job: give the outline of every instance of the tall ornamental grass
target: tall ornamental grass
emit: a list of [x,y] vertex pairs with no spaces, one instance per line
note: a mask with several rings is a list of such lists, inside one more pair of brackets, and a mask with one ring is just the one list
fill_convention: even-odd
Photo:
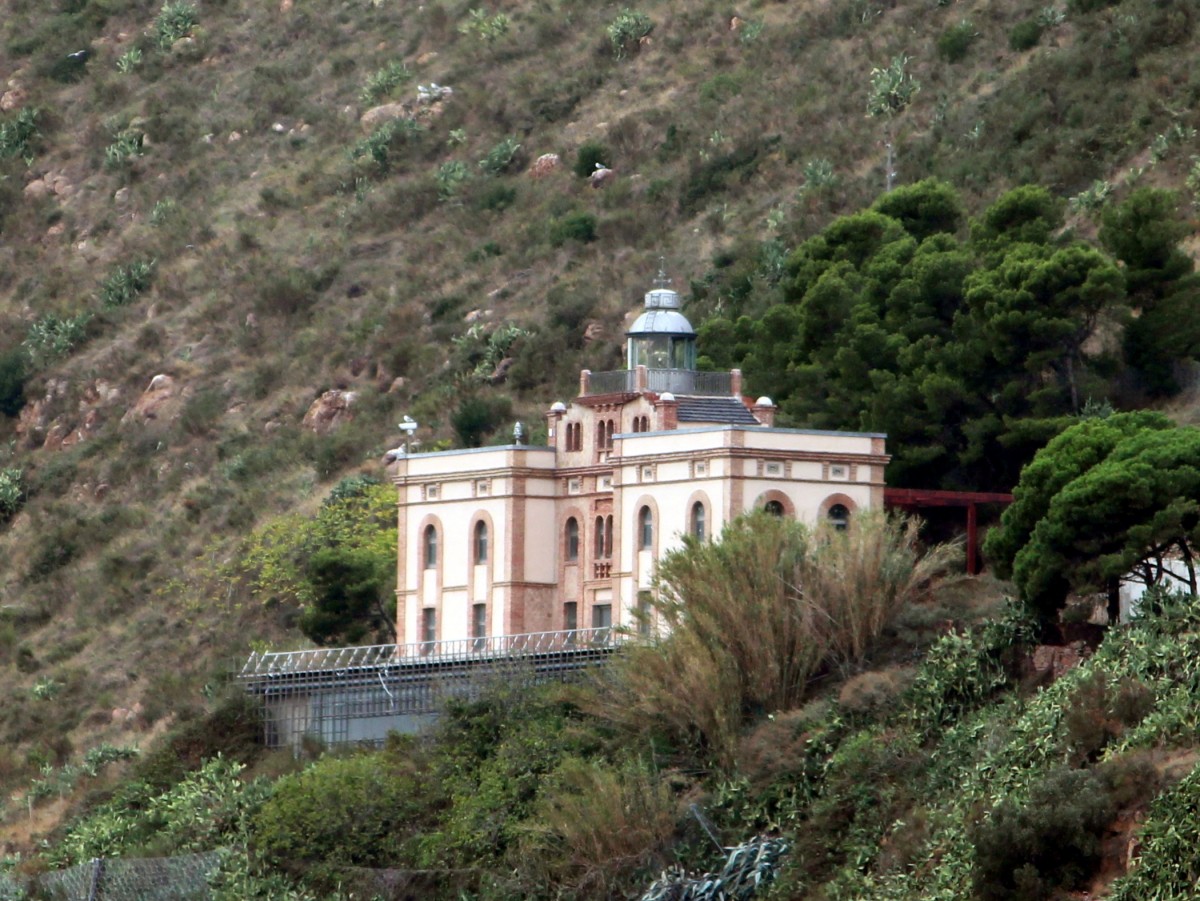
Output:
[[617,725],[640,732],[660,733],[671,741],[696,748],[718,765],[730,765],[742,725],[756,717],[801,705],[815,675],[832,670],[846,675],[862,663],[889,623],[904,606],[918,600],[960,555],[956,545],[938,545],[922,553],[918,541],[919,521],[875,510],[854,515],[844,532],[825,522],[814,528],[791,520],[759,513],[737,519],[727,526],[717,542],[690,541],[661,562],[650,610],[666,635],[656,644],[628,649],[604,677],[607,681],[593,703],[595,712]]

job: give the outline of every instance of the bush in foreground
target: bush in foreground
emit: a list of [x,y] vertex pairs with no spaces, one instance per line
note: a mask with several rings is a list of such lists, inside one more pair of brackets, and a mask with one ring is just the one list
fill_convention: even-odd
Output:
[[843,533],[826,523],[814,529],[797,522],[760,513],[733,521],[715,543],[691,541],[661,563],[651,614],[670,635],[657,645],[632,649],[611,669],[612,684],[597,696],[596,713],[636,731],[661,731],[673,741],[694,746],[721,766],[731,765],[740,728],[752,717],[796,706],[804,698],[813,675],[832,668],[847,672],[861,663],[900,608],[920,597],[958,554],[953,546],[938,546],[922,557],[917,548],[918,522],[875,511],[856,515]]

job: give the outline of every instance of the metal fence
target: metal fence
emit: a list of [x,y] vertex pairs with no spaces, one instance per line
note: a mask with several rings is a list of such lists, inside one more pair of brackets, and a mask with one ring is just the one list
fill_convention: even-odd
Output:
[[269,747],[290,747],[298,751],[310,740],[329,745],[382,742],[389,732],[415,733],[429,725],[450,699],[467,700],[478,698],[497,683],[513,688],[578,678],[587,669],[607,659],[624,634],[608,628],[600,628],[433,642],[252,654],[237,677],[246,691],[259,699],[263,713],[264,739]]
[[0,875],[0,901],[128,901],[209,901],[212,895],[208,880],[220,865],[221,851],[162,858],[136,859],[97,859],[65,870],[55,871],[24,879]]
[[[732,375],[728,372],[703,372],[675,369],[646,369],[646,389],[657,393],[670,392],[681,395],[702,396],[732,396]],[[595,395],[634,392],[638,390],[636,370],[620,370],[590,373],[587,382],[588,394]]]

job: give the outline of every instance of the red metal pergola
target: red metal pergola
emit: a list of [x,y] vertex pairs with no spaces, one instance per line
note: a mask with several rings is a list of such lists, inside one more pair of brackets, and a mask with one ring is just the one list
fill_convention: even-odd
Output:
[[967,512],[967,572],[974,576],[979,570],[977,519],[977,505],[982,504],[1011,504],[1014,496],[1006,493],[974,492],[916,489],[885,488],[884,493],[885,508],[916,512],[922,509],[936,507],[965,507]]

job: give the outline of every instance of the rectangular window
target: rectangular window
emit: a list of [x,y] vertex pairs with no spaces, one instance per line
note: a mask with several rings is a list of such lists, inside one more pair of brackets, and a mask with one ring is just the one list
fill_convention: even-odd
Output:
[[480,603],[472,606],[472,637],[475,639],[473,648],[477,651],[483,650],[486,646],[487,632],[487,611],[486,604]]
[[642,466],[640,470],[640,480],[644,482],[654,481],[654,468],[651,464],[646,466]]
[[694,477],[705,477],[707,474],[707,462],[703,461],[694,462]]
[[490,480],[484,479],[475,481],[475,492],[476,496],[488,496],[490,493]]
[[438,498],[439,489],[437,485],[426,485],[424,488],[424,496],[426,500],[433,500]]
[[829,479],[846,479],[848,475],[847,467],[843,465],[831,465],[829,468]]
[[783,475],[783,463],[776,461],[765,462],[764,471],[767,476],[774,477],[779,477]]
[[[422,637],[422,641],[427,644],[431,644],[436,641],[437,635],[437,616],[436,609],[432,608],[425,608],[422,612],[422,621],[421,625]],[[426,647],[426,652],[430,649]]]
[[611,490],[612,486],[612,476],[602,476],[599,480],[599,486],[600,490]]
[[573,631],[578,628],[577,607],[577,602],[567,602],[563,604],[564,622],[564,630],[569,631]]
[[603,628],[609,628],[612,624],[612,609],[611,604],[598,604],[593,606],[592,611],[592,628],[596,629]]
[[648,637],[651,633],[652,618],[651,611],[651,592],[642,590],[638,592],[638,631],[640,635]]

